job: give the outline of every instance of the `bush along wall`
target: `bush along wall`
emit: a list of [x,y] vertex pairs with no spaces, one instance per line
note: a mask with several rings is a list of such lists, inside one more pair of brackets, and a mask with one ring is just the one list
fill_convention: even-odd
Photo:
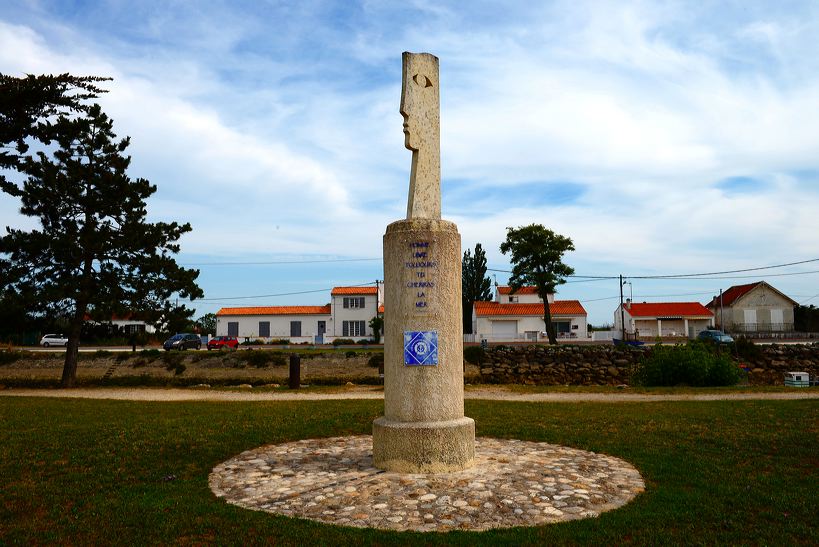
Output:
[[[488,349],[483,355],[479,365],[481,382],[533,385],[608,385],[633,384],[640,379],[641,365],[644,359],[650,360],[653,353],[651,345],[638,348],[609,346],[560,346],[499,346]],[[731,357],[731,366],[747,370],[747,379],[751,385],[784,385],[784,372],[793,371],[807,372],[813,377],[819,375],[819,343],[808,345],[755,345],[750,352],[746,347],[741,356],[728,347],[720,350]],[[723,380],[719,384],[731,383],[733,375],[723,375],[723,367],[720,362],[715,369],[709,364],[705,371],[713,369],[712,376]],[[669,377],[674,384],[695,385],[684,377],[673,374]],[[666,361],[673,364],[683,360],[670,358]],[[694,361],[688,361],[692,368],[699,370]],[[697,355],[701,348],[690,352]],[[668,358],[667,351],[661,357]]]

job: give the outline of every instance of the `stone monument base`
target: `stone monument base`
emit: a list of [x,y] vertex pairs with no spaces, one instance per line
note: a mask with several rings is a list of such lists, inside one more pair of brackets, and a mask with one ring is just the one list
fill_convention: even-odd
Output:
[[391,421],[382,416],[373,421],[373,463],[376,467],[389,471],[404,473],[438,473],[462,470],[473,466],[475,455],[475,423],[472,418],[466,417],[446,421],[430,422],[399,422]]

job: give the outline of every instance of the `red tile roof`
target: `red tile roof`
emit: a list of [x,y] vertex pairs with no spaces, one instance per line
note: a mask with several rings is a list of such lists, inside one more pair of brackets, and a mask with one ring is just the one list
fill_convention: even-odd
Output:
[[219,316],[254,315],[318,315],[331,313],[331,309],[329,304],[322,306],[268,306],[246,307],[232,307],[222,308],[215,314]]
[[702,317],[713,317],[713,313],[698,302],[674,302],[670,303],[632,303],[629,307],[626,303],[625,310],[633,317]]
[[331,295],[376,295],[378,290],[377,287],[334,287],[331,292]]
[[[524,286],[517,290],[514,294],[537,294],[537,288],[532,286]],[[504,295],[512,294],[512,289],[508,286],[501,286],[497,287],[499,294]]]
[[[722,302],[723,306],[731,306],[736,300],[749,292],[762,283],[762,281],[743,285],[732,286],[722,294]],[[713,307],[720,305],[720,298],[717,294],[707,306]]]
[[[477,316],[498,316],[502,315],[507,316],[511,315],[532,316],[542,316],[544,311],[543,304],[539,303],[514,303],[506,304],[495,302],[478,301],[474,303],[475,312]],[[550,304],[550,311],[553,316],[558,315],[587,315],[586,311],[578,300],[564,300],[562,301],[555,301]]]

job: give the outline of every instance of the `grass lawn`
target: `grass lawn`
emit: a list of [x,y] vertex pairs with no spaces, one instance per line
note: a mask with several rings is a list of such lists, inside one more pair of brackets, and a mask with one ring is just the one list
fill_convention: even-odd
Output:
[[440,534],[397,533],[337,527],[239,509],[213,497],[206,481],[212,467],[244,450],[266,444],[306,438],[369,433],[372,420],[382,412],[383,401],[349,401],[241,403],[159,403],[0,397],[0,544],[146,544],[153,543],[284,544],[417,543],[474,544],[571,543],[594,544],[814,544],[819,536],[816,508],[819,504],[819,403],[815,401],[749,401],[592,404],[560,404],[466,401],[466,414],[476,419],[479,435],[551,442],[611,454],[625,459],[641,470],[648,490],[623,508],[593,519],[534,528]]

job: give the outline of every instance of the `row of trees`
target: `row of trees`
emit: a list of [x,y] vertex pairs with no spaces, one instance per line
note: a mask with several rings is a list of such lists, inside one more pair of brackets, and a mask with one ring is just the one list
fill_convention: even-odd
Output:
[[[562,255],[575,249],[571,239],[556,233],[540,224],[533,224],[516,228],[508,227],[506,239],[500,246],[500,251],[504,254],[510,254],[512,269],[509,284],[513,293],[525,286],[534,286],[543,302],[545,327],[550,344],[557,344],[555,327],[552,322],[548,295],[555,292],[558,285],[565,283],[565,278],[573,274],[575,270],[562,262]],[[469,249],[465,251],[462,264],[462,285],[463,327],[465,333],[472,333],[472,311],[474,302],[492,300],[491,283],[487,275],[487,263],[485,253],[480,243],[477,243],[474,254]]]
[[39,228],[25,230],[8,227],[0,242],[0,299],[5,309],[42,318],[64,320],[69,340],[61,383],[66,388],[75,384],[79,338],[86,317],[106,321],[114,315],[133,314],[151,323],[167,323],[191,317],[194,311],[174,302],[177,297],[192,299],[204,296],[196,281],[199,271],[180,267],[175,260],[181,236],[191,230],[190,224],[147,222],[146,199],[158,189],[144,178],[133,179],[127,174],[131,158],[126,153],[130,138],[118,139],[113,130],[113,122],[98,105],[88,103],[106,91],[97,86],[110,78],[42,75],[19,78],[0,74],[0,190],[21,200],[20,214],[36,219]]

